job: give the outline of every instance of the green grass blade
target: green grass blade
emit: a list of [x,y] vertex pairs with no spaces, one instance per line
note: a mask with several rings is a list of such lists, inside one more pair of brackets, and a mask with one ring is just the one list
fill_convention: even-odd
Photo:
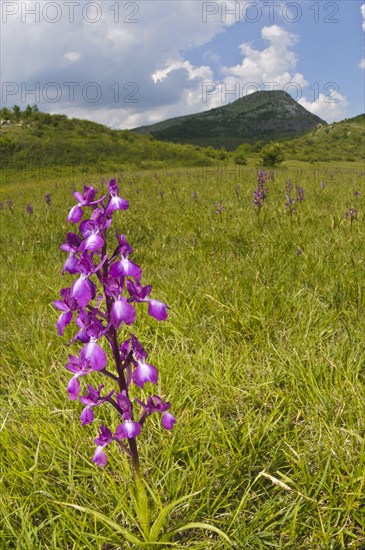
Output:
[[209,524],[200,522],[193,522],[184,525],[167,533],[160,540],[168,540],[180,532],[190,529],[205,529],[216,533],[228,543],[233,548],[233,543],[225,533],[218,528]]
[[101,522],[110,526],[115,531],[119,533],[129,542],[134,544],[145,545],[146,543],[131,533],[126,529],[122,528],[119,524],[109,518],[100,512],[84,507],[74,504],[56,501],[52,501],[59,505],[69,507],[91,515],[97,519]]
[[150,534],[151,540],[157,539],[160,532],[166,519],[168,514],[181,503],[196,495],[202,491],[198,491],[187,495],[186,495],[172,502],[165,507],[160,513],[154,522],[151,528]]

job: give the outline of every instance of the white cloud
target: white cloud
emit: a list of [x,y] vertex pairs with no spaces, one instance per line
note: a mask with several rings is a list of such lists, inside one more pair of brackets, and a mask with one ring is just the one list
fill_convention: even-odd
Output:
[[362,14],[363,20],[362,27],[365,33],[365,4],[364,4],[362,5],[361,5],[360,9]]
[[152,79],[155,83],[160,82],[166,79],[168,75],[172,72],[180,69],[184,69],[188,75],[188,80],[192,80],[197,78],[204,79],[212,79],[212,70],[207,66],[194,67],[189,61],[178,60],[180,61],[168,62],[166,68],[162,70],[155,71],[152,75]]
[[[42,110],[71,113],[77,110],[81,113],[91,111],[93,119],[99,119],[109,109],[115,125],[123,127],[136,117],[136,112],[142,113],[141,123],[152,118],[159,109],[163,116],[173,116],[177,113],[186,114],[197,92],[201,80],[213,78],[208,64],[196,67],[183,58],[181,52],[191,47],[199,47],[209,42],[229,24],[224,24],[219,17],[215,17],[205,24],[202,20],[202,1],[188,0],[174,2],[173,7],[163,0],[123,3],[107,0],[91,3],[86,0],[73,3],[58,2],[60,19],[55,22],[50,22],[57,17],[56,1],[46,4],[25,1],[8,3],[6,21],[2,26],[2,81],[10,86],[9,90],[19,87],[19,93],[8,93],[6,99],[9,106],[15,103],[19,105],[38,102]],[[59,103],[51,103],[43,91],[49,82],[56,83],[63,89]],[[101,89],[100,100],[96,102],[89,101],[83,87],[95,82]],[[71,102],[69,91],[63,84],[68,82],[75,83],[75,97]],[[36,83],[40,83],[40,101],[30,92],[36,89]],[[134,87],[138,92],[135,96],[137,104],[128,102]],[[92,4],[99,5],[99,15],[87,6]],[[38,12],[33,16],[30,11],[37,5]],[[93,23],[87,20],[95,17],[99,20]],[[26,95],[20,93],[24,88]],[[183,101],[188,101],[184,108]]]
[[358,65],[360,68],[365,70],[365,58],[363,58],[359,63]]
[[81,56],[80,52],[69,51],[64,54],[64,58],[68,61],[72,63],[79,61],[79,60]]
[[346,117],[346,108],[349,104],[347,98],[336,91],[329,96],[324,95],[320,93],[318,97],[317,101],[311,102],[304,98],[299,99],[298,103],[300,104],[309,111],[328,122],[332,122],[342,120]]
[[234,78],[239,79],[242,86],[248,83],[271,83],[277,88],[281,88],[290,82],[295,81],[300,87],[307,83],[302,74],[297,72],[292,72],[295,68],[297,64],[297,58],[295,53],[290,49],[297,43],[297,37],[293,34],[283,29],[277,25],[273,25],[269,27],[263,27],[261,31],[261,37],[269,43],[268,47],[262,50],[255,49],[249,43],[243,43],[239,47],[244,57],[241,63],[237,65],[229,67],[224,67],[223,71],[227,76],[226,80],[231,83]]

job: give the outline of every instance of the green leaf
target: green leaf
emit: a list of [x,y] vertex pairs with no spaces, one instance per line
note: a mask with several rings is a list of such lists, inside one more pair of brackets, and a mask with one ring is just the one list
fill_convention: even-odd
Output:
[[187,495],[186,495],[174,501],[166,506],[160,513],[154,522],[151,528],[150,533],[151,540],[157,539],[160,531],[162,528],[168,514],[181,503],[196,495],[202,491],[198,491]]
[[165,534],[161,539],[161,541],[168,540],[178,533],[188,529],[204,529],[212,531],[216,533],[228,543],[233,548],[233,543],[225,533],[218,528],[209,524],[198,522],[192,522],[171,531]]
[[126,540],[132,543],[144,546],[146,543],[131,533],[126,529],[122,528],[119,524],[109,518],[100,512],[74,504],[56,501],[52,501],[59,505],[73,508],[82,512],[90,514],[103,523],[107,524],[111,527],[117,532],[123,535]]
[[150,519],[148,499],[147,494],[141,479],[137,477],[135,481],[136,485],[134,500],[135,500],[134,505],[135,509],[140,525],[145,536],[146,540],[150,540]]

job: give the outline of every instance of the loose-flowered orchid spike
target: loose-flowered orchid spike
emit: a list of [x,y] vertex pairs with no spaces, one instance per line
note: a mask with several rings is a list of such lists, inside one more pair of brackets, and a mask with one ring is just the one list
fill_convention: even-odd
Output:
[[264,201],[267,196],[268,192],[268,188],[266,187],[265,187],[267,180],[267,171],[258,170],[258,175],[257,187],[256,191],[252,194],[254,195],[254,199],[253,203],[255,207],[256,207],[260,210]]
[[48,192],[45,196],[45,201],[47,205],[50,205],[51,203],[51,196]]
[[[97,446],[92,461],[102,468],[109,461],[104,448],[114,441],[131,459],[133,471],[138,476],[139,462],[136,439],[140,434],[146,418],[154,412],[160,412],[162,425],[167,430],[173,429],[176,419],[168,411],[171,405],[157,396],[148,397],[146,403],[137,399],[132,402],[129,393],[132,388],[134,393],[148,382],[156,384],[158,380],[158,369],[147,361],[148,354],[134,334],[129,333],[129,327],[136,322],[138,303],[148,303],[148,314],[160,321],[167,318],[167,305],[150,297],[152,286],[141,284],[142,268],[130,259],[133,249],[129,244],[125,235],[116,231],[117,245],[108,242],[108,233],[115,211],[128,209],[128,201],[120,197],[116,180],[112,179],[108,184],[108,193],[98,199],[96,190],[91,186],[85,186],[83,194],[75,191],[74,195],[78,203],[71,210],[67,219],[79,229],[68,233],[61,249],[68,254],[61,274],[73,278],[68,287],[61,289],[61,299],[55,300],[54,305],[60,312],[57,322],[58,335],[63,335],[66,327],[74,323],[77,330],[67,345],[81,344],[80,352],[69,355],[66,369],[73,374],[66,387],[71,400],[78,400],[84,407],[80,415],[81,425],[86,426],[93,422],[96,409],[102,405],[111,406],[117,415],[116,429],[102,425],[94,441]],[[114,383],[116,388],[102,392],[105,385],[99,383],[101,377],[107,377],[109,384]],[[109,364],[102,340],[108,344],[111,359]],[[143,408],[138,421],[134,409],[136,405]],[[87,383],[84,390],[85,378],[98,380],[96,385]]]
[[28,202],[26,206],[26,210],[29,215],[31,216],[33,213],[33,208],[29,202]]

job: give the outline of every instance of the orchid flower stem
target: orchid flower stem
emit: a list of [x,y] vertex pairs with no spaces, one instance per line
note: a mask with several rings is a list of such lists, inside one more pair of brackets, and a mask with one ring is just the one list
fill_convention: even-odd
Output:
[[119,378],[113,374],[108,371],[104,368],[101,372],[106,376],[117,382],[119,381]]
[[133,459],[133,455],[131,451],[120,441],[117,441],[122,450],[132,459]]

